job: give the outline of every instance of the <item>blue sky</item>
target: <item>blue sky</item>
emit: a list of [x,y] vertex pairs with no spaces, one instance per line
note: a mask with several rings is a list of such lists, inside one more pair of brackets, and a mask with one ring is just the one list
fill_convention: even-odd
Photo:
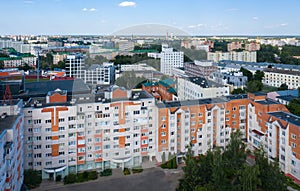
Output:
[[296,35],[300,35],[300,0],[193,0],[135,0],[131,1],[109,0],[1,0],[0,10],[0,34],[47,34],[51,35],[56,34],[92,34],[96,35],[109,34],[114,32],[134,25],[153,24],[159,24],[172,26],[193,35]]

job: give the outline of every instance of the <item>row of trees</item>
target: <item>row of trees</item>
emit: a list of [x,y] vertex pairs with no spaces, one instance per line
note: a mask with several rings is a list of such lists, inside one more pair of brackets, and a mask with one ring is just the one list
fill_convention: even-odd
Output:
[[255,162],[251,164],[252,163],[247,162],[247,156],[249,156],[249,151],[246,151],[246,146],[241,140],[241,133],[237,132],[232,134],[230,143],[226,147],[224,150],[216,147],[213,151],[209,151],[204,155],[200,155],[194,158],[191,146],[190,146],[184,160],[186,165],[183,169],[184,173],[184,177],[180,179],[178,191],[233,191],[237,190],[250,191],[263,190],[270,191],[277,190],[279,191],[286,190],[286,181],[285,176],[281,173],[277,163],[269,163],[267,158],[265,158],[265,152],[261,149],[255,152]]
[[261,45],[261,49],[258,51],[257,52],[257,61],[260,62],[280,63],[289,64],[299,65],[300,64],[300,60],[294,57],[295,56],[300,56],[300,47],[298,46],[282,46],[281,51],[278,46],[266,45]]

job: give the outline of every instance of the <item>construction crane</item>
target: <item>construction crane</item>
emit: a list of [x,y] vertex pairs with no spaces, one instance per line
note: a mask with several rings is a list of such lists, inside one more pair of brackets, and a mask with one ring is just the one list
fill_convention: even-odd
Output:
[[10,106],[10,114],[8,115],[12,115],[14,114],[13,110],[14,112],[14,106],[13,102],[12,95],[9,84],[6,84],[6,88],[3,96],[3,105],[7,105],[9,102]]

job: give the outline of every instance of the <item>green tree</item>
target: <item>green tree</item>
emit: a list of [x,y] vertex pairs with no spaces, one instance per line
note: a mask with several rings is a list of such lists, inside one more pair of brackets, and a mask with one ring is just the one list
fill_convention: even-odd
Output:
[[296,115],[300,116],[300,99],[298,98],[299,99],[294,99],[290,101],[290,102],[287,106],[288,110],[292,113]]
[[131,89],[136,88],[134,87],[139,87],[141,83],[145,81],[147,79],[144,77],[136,77],[135,73],[132,71],[126,71],[124,72],[123,72],[121,77],[119,77],[116,81],[116,85],[123,87],[130,90]]
[[261,82],[263,80],[264,76],[264,72],[259,70],[256,70],[255,74],[254,75],[253,80],[256,80]]
[[253,80],[253,76],[252,72],[251,72],[248,70],[242,67],[240,68],[240,72],[244,73],[243,74],[243,76],[247,76],[247,80],[249,81]]
[[278,89],[279,90],[288,90],[288,87],[286,83],[283,83],[283,85],[282,83]]
[[65,69],[65,62],[63,61],[59,61],[57,65],[57,67],[61,69]]
[[259,166],[257,165],[254,166],[244,165],[244,168],[242,172],[241,173],[240,179],[241,185],[241,190],[246,191],[254,191],[258,190],[258,187],[261,186],[261,181],[259,178],[260,173],[259,172]]
[[262,90],[263,86],[262,82],[256,80],[254,81],[248,81],[246,84],[247,87],[246,88],[247,92],[252,92],[250,93],[258,92]]
[[279,162],[269,163],[264,150],[262,149],[264,148],[261,148],[255,152],[256,164],[259,168],[259,176],[258,176],[263,183],[261,186],[262,190],[271,191],[275,190],[280,191],[285,191],[286,189],[286,179],[284,175],[280,172],[280,169],[278,163]]
[[24,171],[24,184],[30,189],[36,188],[39,187],[42,181],[42,179],[41,174],[37,171],[30,169]]
[[231,93],[232,94],[244,94],[245,92],[246,91],[240,88],[236,88],[238,89],[234,89]]

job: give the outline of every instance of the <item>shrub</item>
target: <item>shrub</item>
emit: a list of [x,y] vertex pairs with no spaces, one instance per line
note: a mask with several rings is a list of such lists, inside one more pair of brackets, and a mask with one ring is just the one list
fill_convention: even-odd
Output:
[[86,173],[84,172],[82,173],[78,173],[77,176],[77,181],[75,182],[83,182],[88,180],[87,177],[87,171]]
[[39,187],[41,182],[42,182],[42,178],[40,173],[37,171],[30,169],[29,170],[25,170],[24,173],[24,184],[30,189],[34,188]]
[[132,173],[135,174],[135,173],[139,173],[143,172],[143,169],[139,168],[138,169],[136,168],[134,169],[132,169]]
[[107,169],[103,170],[100,174],[100,176],[108,176],[112,175],[112,170],[110,169]]
[[90,180],[94,180],[98,178],[97,172],[95,171],[90,171],[88,175],[88,179]]
[[56,178],[56,182],[60,182],[62,180],[62,176],[61,175],[57,175]]
[[123,172],[125,176],[126,175],[130,175],[131,174],[129,169],[128,168],[124,168]]
[[71,184],[76,182],[77,178],[75,174],[70,174],[64,177],[64,184]]
[[167,167],[167,163],[164,163],[160,165],[161,168],[166,169]]

